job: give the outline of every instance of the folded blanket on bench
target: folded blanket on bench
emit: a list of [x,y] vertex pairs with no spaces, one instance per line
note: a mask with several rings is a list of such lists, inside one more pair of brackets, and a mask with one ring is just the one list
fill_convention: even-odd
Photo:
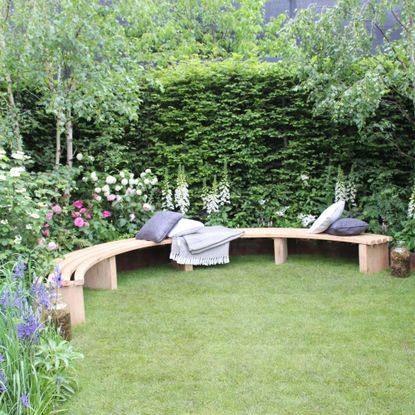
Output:
[[244,231],[235,230],[220,226],[213,226],[211,227],[206,227],[195,233],[180,237],[173,237],[172,240],[170,258],[180,264],[204,265],[204,266],[229,263],[229,242],[240,237]]

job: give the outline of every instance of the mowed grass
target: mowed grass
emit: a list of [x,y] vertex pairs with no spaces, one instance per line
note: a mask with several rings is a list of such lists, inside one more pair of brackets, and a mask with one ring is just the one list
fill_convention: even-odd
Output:
[[85,290],[87,323],[74,329],[73,345],[86,356],[79,366],[80,391],[68,404],[69,414],[77,415],[108,414],[207,414],[211,415],[242,414],[415,414],[415,278],[393,279],[387,272],[369,275],[359,274],[357,263],[342,259],[327,259],[320,257],[290,256],[287,264],[276,266],[270,256],[235,257],[229,265],[197,269],[192,273],[183,273],[168,266],[157,267],[120,274],[118,291]]

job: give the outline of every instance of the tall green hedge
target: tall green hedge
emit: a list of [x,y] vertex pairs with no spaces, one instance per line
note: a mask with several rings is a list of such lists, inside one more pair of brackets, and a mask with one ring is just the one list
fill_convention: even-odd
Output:
[[[94,126],[78,123],[77,137],[78,149],[95,155],[99,168],[109,171],[115,168],[127,166],[138,172],[145,168],[152,168],[161,177],[167,167],[173,179],[179,164],[184,165],[191,190],[192,214],[202,218],[200,193],[204,179],[211,184],[214,175],[221,176],[224,160],[228,162],[232,196],[232,209],[228,214],[231,224],[245,225],[275,223],[279,219],[274,213],[282,206],[291,206],[291,216],[295,217],[298,213],[317,213],[333,199],[337,169],[339,165],[347,174],[353,166],[358,182],[358,206],[355,213],[371,221],[375,229],[379,218],[389,217],[390,223],[402,220],[414,176],[415,149],[411,143],[414,131],[400,114],[392,113],[385,102],[364,131],[357,131],[353,126],[337,125],[327,118],[313,116],[312,107],[305,92],[298,90],[294,74],[282,63],[264,63],[249,61],[226,61],[212,63],[194,62],[152,73],[153,81],[142,84],[143,102],[139,121],[124,128],[113,124]],[[390,122],[389,130],[381,130],[378,121],[386,117]]]

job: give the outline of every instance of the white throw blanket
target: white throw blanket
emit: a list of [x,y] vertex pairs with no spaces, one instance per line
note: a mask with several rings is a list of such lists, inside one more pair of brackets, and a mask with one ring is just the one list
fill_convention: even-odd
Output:
[[213,226],[211,227],[205,227],[198,232],[180,237],[173,237],[172,242],[170,258],[180,264],[204,265],[205,266],[229,263],[229,242],[240,237],[243,233],[243,231],[231,229],[220,226]]

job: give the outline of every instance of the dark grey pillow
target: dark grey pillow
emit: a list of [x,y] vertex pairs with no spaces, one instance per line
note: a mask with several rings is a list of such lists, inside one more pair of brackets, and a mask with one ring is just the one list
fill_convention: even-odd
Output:
[[368,229],[368,224],[362,220],[351,218],[342,218],[334,222],[325,232],[332,235],[343,236],[349,236],[358,235],[364,232]]
[[160,242],[165,239],[170,231],[182,217],[182,214],[170,211],[159,211],[154,214],[143,226],[140,231],[136,235],[136,239],[145,240],[156,242]]

